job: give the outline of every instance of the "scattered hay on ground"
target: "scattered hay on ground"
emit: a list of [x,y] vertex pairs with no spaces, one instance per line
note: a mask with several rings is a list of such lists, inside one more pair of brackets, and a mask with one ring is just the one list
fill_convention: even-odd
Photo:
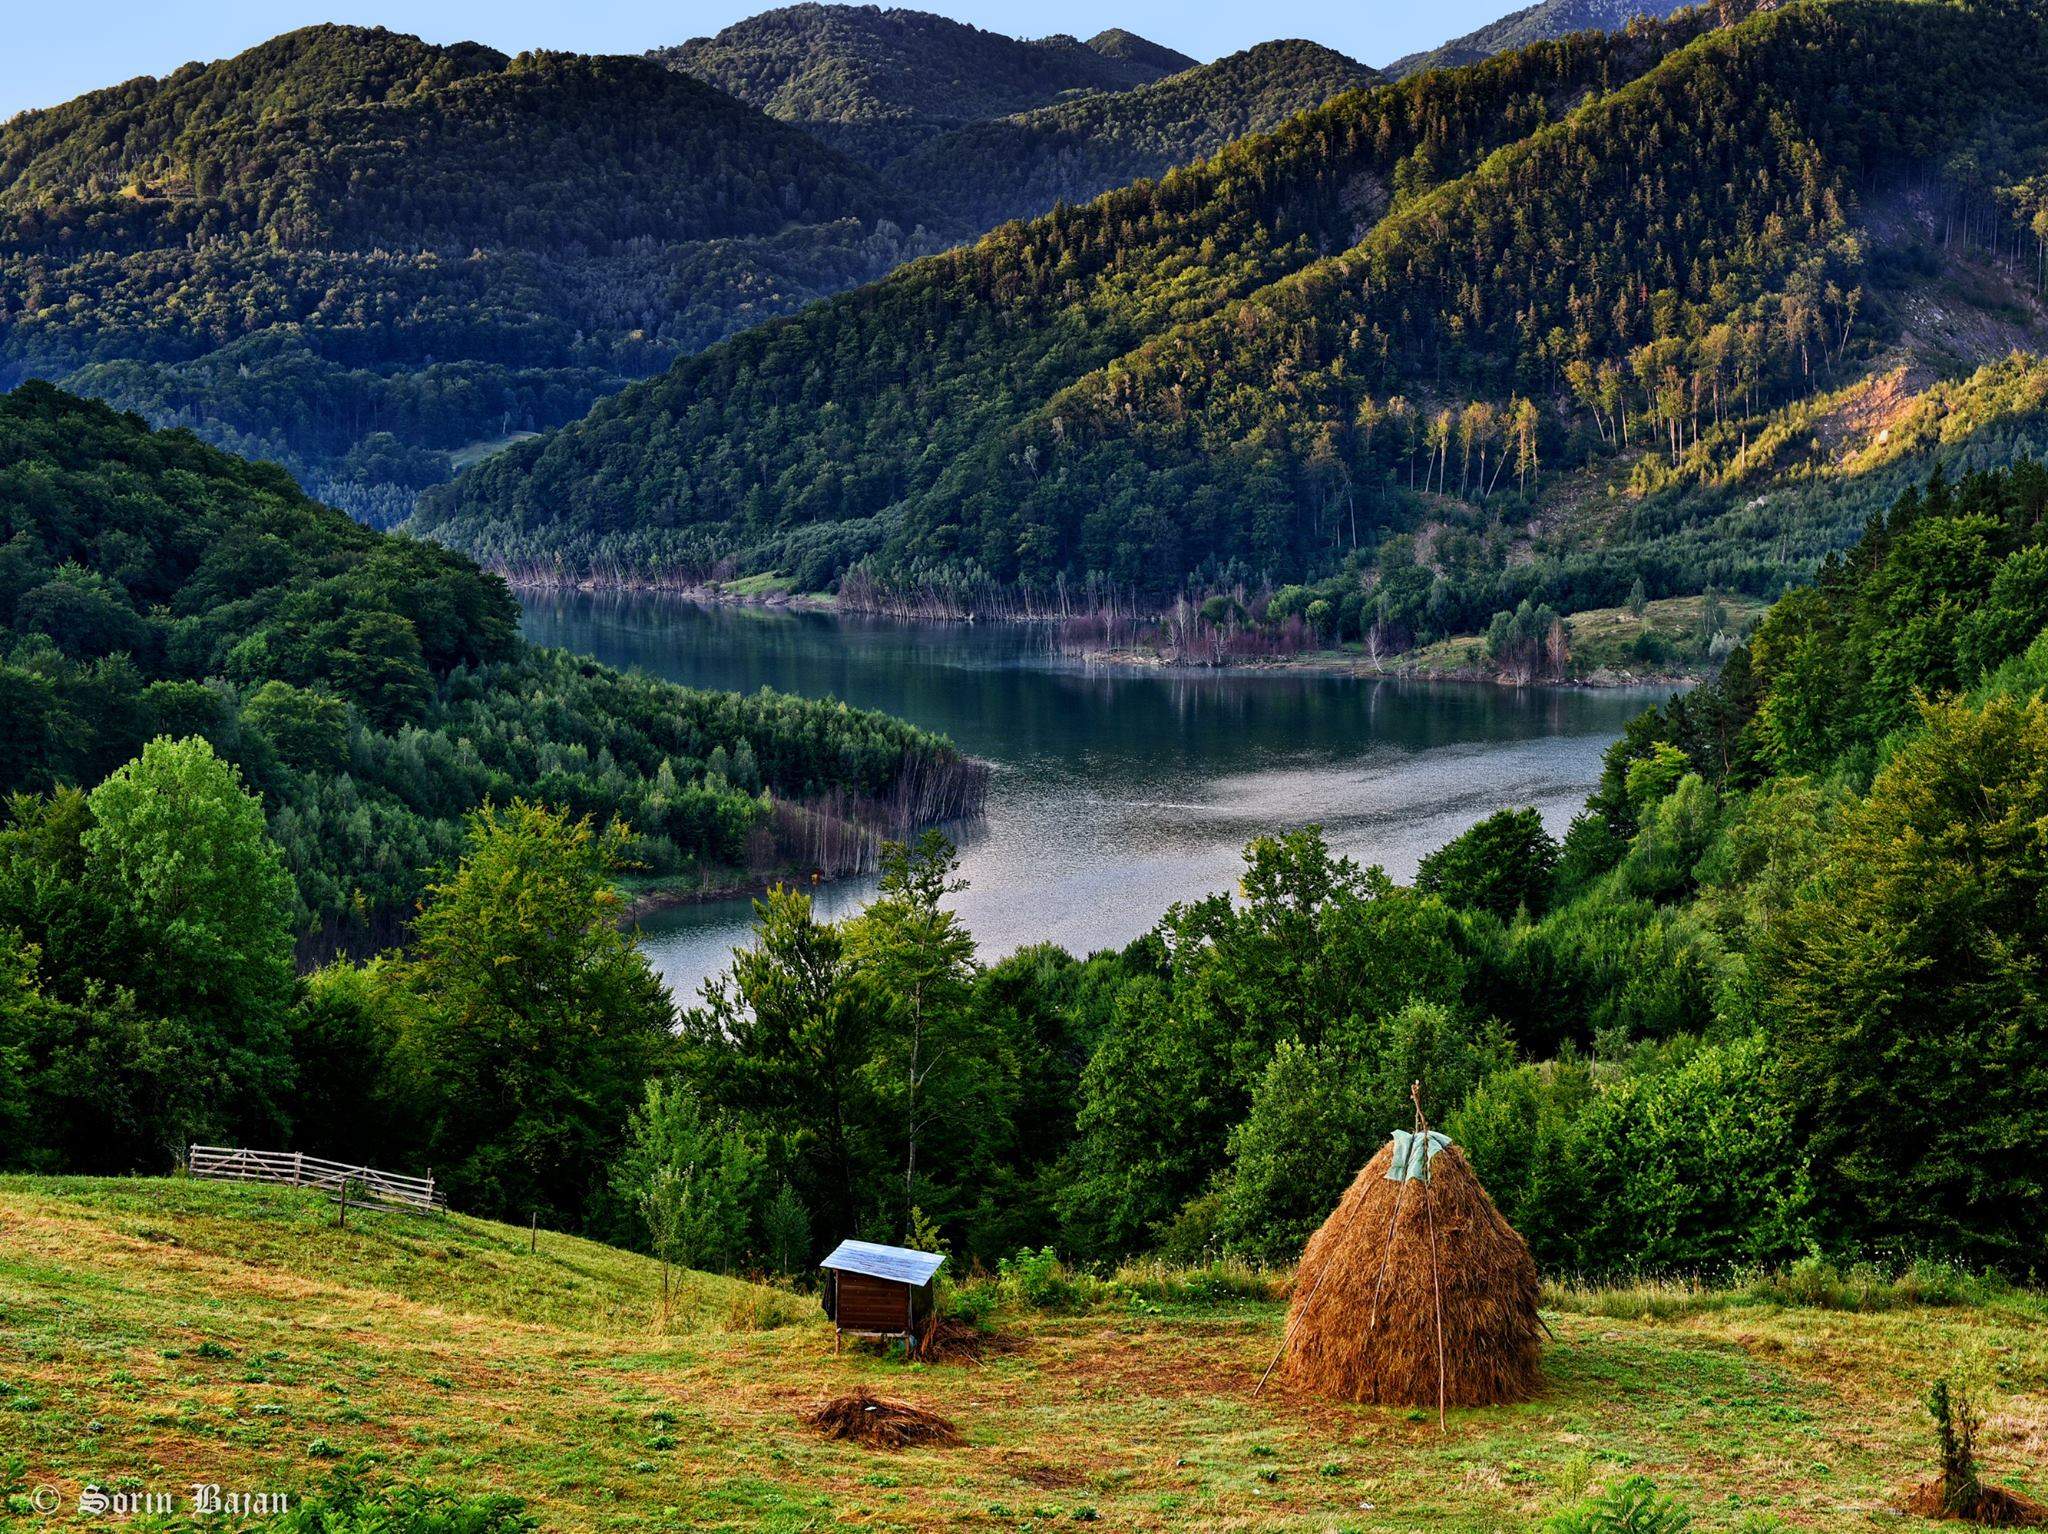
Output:
[[1932,1520],[1957,1520],[1990,1527],[2048,1527],[2048,1508],[2026,1497],[1997,1486],[1979,1485],[1966,1506],[1949,1507],[1943,1481],[1937,1477],[1917,1486],[1907,1497],[1904,1510],[1911,1515]]
[[876,1396],[865,1389],[814,1403],[799,1414],[806,1425],[828,1437],[891,1450],[918,1446],[953,1447],[962,1441],[952,1421],[910,1403]]
[[918,1342],[911,1356],[919,1362],[938,1364],[979,1363],[985,1355],[1015,1351],[1019,1345],[1016,1339],[996,1333],[983,1331],[963,1322],[940,1317],[932,1322]]

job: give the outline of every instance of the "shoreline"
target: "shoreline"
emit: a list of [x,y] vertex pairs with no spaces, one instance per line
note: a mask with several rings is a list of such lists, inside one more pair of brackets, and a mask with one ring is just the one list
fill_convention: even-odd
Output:
[[623,925],[663,911],[744,899],[759,899],[778,885],[805,891],[817,891],[829,886],[872,876],[873,870],[855,870],[812,877],[810,873],[788,870],[712,885],[655,884],[617,887],[623,902],[618,921]]
[[[1175,659],[1149,648],[1091,649],[1066,654],[1048,647],[1045,663],[1058,667],[1139,675],[1167,673],[1200,676],[1285,674],[1428,684],[1484,685],[1515,690],[1538,688],[1593,690],[1689,688],[1711,678],[1715,669],[1642,673],[1604,666],[1570,678],[1519,679],[1485,666],[1428,667],[1402,664],[1400,657],[1377,665],[1360,655],[1326,649],[1293,655],[1208,662]],[[504,577],[515,595],[573,592],[592,595],[659,595],[713,607],[827,613],[918,626],[943,626],[987,622],[1044,628],[1064,620],[1056,614],[991,615],[918,615],[881,609],[844,607],[833,595],[779,591],[737,592],[713,584],[601,579],[533,579]],[[762,893],[768,885],[756,880],[697,895],[684,894],[661,903],[663,907]],[[1478,636],[1460,636],[1465,642],[1476,643]]]
[[1689,688],[1711,678],[1712,671],[1640,673],[1602,667],[1574,677],[1518,679],[1484,666],[1457,666],[1442,668],[1376,664],[1356,655],[1326,650],[1297,655],[1208,663],[1170,659],[1156,651],[1143,649],[1091,650],[1053,658],[1055,662],[1079,668],[1116,671],[1132,674],[1174,673],[1217,676],[1256,673],[1338,677],[1360,680],[1431,684],[1484,685],[1513,690],[1544,689],[1602,691],[1635,688]]

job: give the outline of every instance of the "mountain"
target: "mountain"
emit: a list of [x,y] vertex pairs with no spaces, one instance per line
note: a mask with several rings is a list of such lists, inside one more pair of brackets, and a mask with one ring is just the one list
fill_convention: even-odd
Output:
[[1123,91],[1193,67],[1196,61],[1122,30],[1106,30],[1085,44],[1065,34],[1027,42],[926,13],[869,6],[805,4],[761,13],[717,33],[651,54],[669,67],[707,82],[875,167],[884,165],[953,128],[1049,104],[1071,93]]
[[969,125],[931,140],[886,168],[890,179],[979,229],[1045,212],[1061,201],[1074,203],[1212,154],[1231,140],[1272,129],[1293,115],[1377,80],[1375,72],[1335,51],[1304,41],[1277,40],[1125,92],[1092,94],[1037,110]]
[[468,811],[521,794],[634,825],[636,859],[652,874],[691,886],[743,876],[761,860],[814,869],[820,850],[856,855],[870,834],[903,833],[902,810],[929,788],[976,796],[980,772],[940,740],[883,715],[763,693],[750,697],[680,688],[523,644],[504,584],[454,552],[366,527],[306,499],[285,475],[34,381],[0,398],[0,497],[10,535],[0,552],[0,697],[10,724],[0,756],[0,794],[97,783],[158,735],[204,736],[261,794],[306,916],[339,936],[361,921],[383,937],[413,906],[437,866],[453,864]]
[[641,59],[498,53],[472,44],[441,48],[383,30],[322,26],[287,34],[231,59],[114,87],[0,125],[0,377],[54,376],[161,422],[196,425],[221,444],[283,461],[323,496],[373,520],[403,514],[415,488],[446,477],[455,458],[500,438],[572,419],[600,396],[690,350],[947,243],[921,230],[915,202],[862,167],[705,84]]
[[[1473,631],[1526,597],[1565,608],[1618,605],[1639,577],[1659,596],[1720,584],[1768,595],[1842,545],[1899,462],[1894,436],[1936,384],[2048,337],[2032,295],[2048,54],[2038,16],[2018,7],[1891,0],[1810,0],[1724,25],[1700,7],[1622,34],[1585,33],[1347,96],[1195,166],[989,237],[711,350],[476,469],[424,505],[418,525],[511,571],[681,580],[767,570],[855,605],[1063,606],[1094,588],[1164,605],[1183,592],[1306,579],[1340,569],[1410,637]],[[1966,420],[2009,446],[2038,397],[1992,373],[1979,379]],[[1920,443],[1969,452],[1944,426]]]
[[1405,56],[1384,67],[1386,76],[1398,79],[1427,69],[1460,67],[1506,51],[1584,30],[1618,31],[1638,16],[1662,20],[1689,0],[1544,0],[1512,13],[1434,49]]

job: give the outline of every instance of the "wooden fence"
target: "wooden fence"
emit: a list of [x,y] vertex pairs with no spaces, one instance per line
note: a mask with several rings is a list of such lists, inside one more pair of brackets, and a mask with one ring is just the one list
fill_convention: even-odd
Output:
[[446,1213],[446,1192],[436,1188],[433,1177],[415,1178],[294,1152],[274,1152],[193,1144],[189,1149],[187,1165],[192,1176],[213,1179],[255,1181],[327,1190],[339,1197],[345,1186],[349,1202],[384,1204],[418,1212]]

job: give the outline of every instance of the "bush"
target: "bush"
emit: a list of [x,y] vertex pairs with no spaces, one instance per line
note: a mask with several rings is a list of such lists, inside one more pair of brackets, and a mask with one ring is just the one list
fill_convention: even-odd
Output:
[[1064,1311],[1079,1308],[1087,1285],[1068,1271],[1052,1247],[1046,1246],[1035,1252],[1028,1247],[1021,1249],[1015,1258],[1000,1259],[998,1267],[998,1281],[1004,1298],[1035,1310]]
[[1571,1159],[1583,1184],[1582,1219],[1576,1255],[1580,1271],[1712,1272],[1782,1263],[1810,1252],[1817,1235],[1807,1155],[1782,1099],[1774,1054],[1762,1038],[1702,1048],[1675,1071],[1604,1086],[1577,1122],[1571,1136]]
[[1414,885],[1419,892],[1441,895],[1449,904],[1465,909],[1487,911],[1508,922],[1521,910],[1539,916],[1550,900],[1559,853],[1558,843],[1546,831],[1539,812],[1533,808],[1501,810],[1483,819],[1437,851],[1422,859]]
[[351,1470],[337,1471],[322,1490],[266,1525],[278,1534],[528,1534],[541,1528],[538,1520],[525,1512],[521,1499],[503,1495],[472,1497],[414,1486],[370,1486]]
[[1154,1226],[1155,1249],[1158,1259],[1174,1266],[1190,1266],[1214,1259],[1220,1248],[1224,1199],[1220,1192],[1210,1191],[1189,1200],[1173,1218]]

